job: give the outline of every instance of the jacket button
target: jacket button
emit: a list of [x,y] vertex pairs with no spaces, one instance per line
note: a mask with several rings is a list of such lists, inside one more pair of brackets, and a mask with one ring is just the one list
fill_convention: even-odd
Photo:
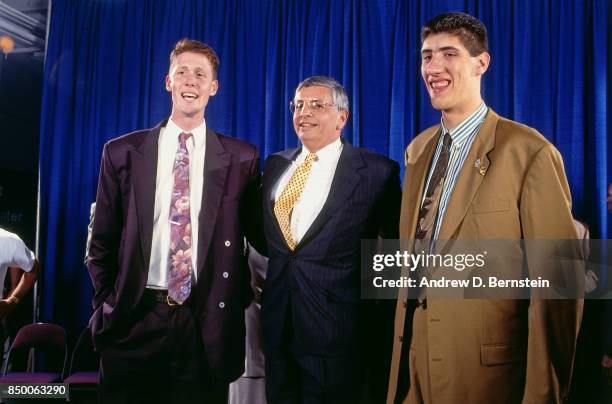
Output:
[[223,309],[225,306],[225,304],[222,300],[218,305],[219,308]]
[[228,240],[226,240],[224,244],[226,247],[229,247],[231,244],[232,243]]
[[222,276],[225,278],[228,278],[229,276],[228,272],[223,272]]

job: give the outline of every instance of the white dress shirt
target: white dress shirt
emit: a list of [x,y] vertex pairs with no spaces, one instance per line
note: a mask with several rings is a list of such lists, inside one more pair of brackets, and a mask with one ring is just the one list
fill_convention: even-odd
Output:
[[[297,245],[304,236],[320,212],[328,197],[335,172],[341,153],[343,146],[340,138],[315,153],[318,159],[312,162],[311,170],[303,191],[292,212],[290,224],[293,239]],[[306,147],[302,147],[302,151],[283,174],[278,181],[272,193],[274,202],[276,202],[282,193],[294,172],[305,160],[309,153]]]
[[3,285],[8,267],[15,267],[20,268],[27,272],[31,271],[35,261],[35,257],[32,251],[26,247],[25,243],[16,235],[12,233],[0,228],[0,284]]
[[205,158],[205,145],[206,125],[205,120],[201,125],[189,132],[183,130],[170,119],[167,124],[160,132],[158,144],[158,155],[155,198],[152,244],[147,284],[147,288],[167,289],[168,283],[170,236],[170,207],[173,184],[173,174],[174,162],[179,143],[179,135],[183,132],[193,134],[186,143],[189,156],[190,213],[191,214],[192,250],[192,270],[197,277],[198,221],[202,201],[204,164]]

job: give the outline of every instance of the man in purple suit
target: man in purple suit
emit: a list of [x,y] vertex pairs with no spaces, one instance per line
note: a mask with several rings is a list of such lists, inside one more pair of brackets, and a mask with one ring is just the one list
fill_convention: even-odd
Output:
[[95,290],[93,301],[94,312],[90,322],[95,348],[101,352],[101,398],[103,402],[201,402],[226,402],[228,384],[244,372],[245,336],[244,309],[252,300],[247,263],[244,253],[244,236],[255,246],[262,246],[259,188],[260,179],[257,149],[248,143],[215,133],[208,127],[204,117],[208,100],[218,92],[217,74],[219,59],[212,47],[194,40],[184,39],[176,44],[170,56],[170,66],[165,85],[172,98],[171,117],[154,128],[131,133],[108,142],[103,151],[88,262],[88,267]]

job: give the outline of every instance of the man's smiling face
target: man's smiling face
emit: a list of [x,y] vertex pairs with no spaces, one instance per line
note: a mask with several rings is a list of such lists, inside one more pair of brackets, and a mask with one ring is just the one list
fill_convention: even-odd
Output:
[[[347,121],[348,117],[348,110],[338,110],[338,106],[333,103],[332,92],[329,88],[322,86],[303,87],[295,93],[294,101],[303,104],[303,109],[294,111],[293,118],[294,128],[298,137],[310,152],[316,152],[322,148],[330,144],[340,137],[340,133]],[[315,101],[319,105],[323,107],[319,109],[310,107],[311,101]]]
[[443,112],[451,113],[474,109],[481,102],[480,85],[481,77],[488,66],[489,57],[486,52],[472,57],[458,36],[447,33],[437,33],[426,36],[422,46],[422,60],[421,73],[432,102],[434,108]]
[[172,95],[172,115],[173,119],[178,120],[185,118],[191,119],[200,116],[204,117],[204,110],[210,97],[215,95],[218,89],[218,83],[214,75],[211,63],[205,55],[192,52],[185,52],[178,55],[174,60],[170,68],[169,74],[166,78],[166,88]]

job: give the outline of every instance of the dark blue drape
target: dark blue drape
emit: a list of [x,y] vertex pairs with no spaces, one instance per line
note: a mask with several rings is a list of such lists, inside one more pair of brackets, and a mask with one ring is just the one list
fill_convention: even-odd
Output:
[[439,113],[432,109],[420,77],[419,30],[424,22],[443,11],[465,11],[481,18],[489,29],[492,64],[484,82],[484,99],[500,114],[536,128],[557,145],[562,153],[572,191],[575,216],[589,222],[595,236],[606,238],[610,230],[605,205],[606,187],[612,176],[607,131],[611,124],[610,101],[611,41],[607,22],[611,18],[607,0],[462,0],[450,1],[337,0],[266,1],[254,0],[203,1],[199,0],[97,1],[53,0],[46,62],[40,150],[41,211],[40,250],[45,269],[41,317],[75,328],[84,324],[90,313],[91,286],[83,261],[89,206],[95,197],[100,157],[104,141],[129,131],[154,125],[170,113],[170,100],[163,83],[168,67],[168,55],[175,40],[188,36],[207,42],[216,49],[221,57],[219,94],[211,100],[206,115],[208,124],[216,130],[257,143],[263,156],[297,144],[287,106],[300,79],[315,74],[332,75],[346,86],[351,100],[351,118],[344,134],[353,144],[372,148],[401,162],[406,144],[421,130],[439,120]]

